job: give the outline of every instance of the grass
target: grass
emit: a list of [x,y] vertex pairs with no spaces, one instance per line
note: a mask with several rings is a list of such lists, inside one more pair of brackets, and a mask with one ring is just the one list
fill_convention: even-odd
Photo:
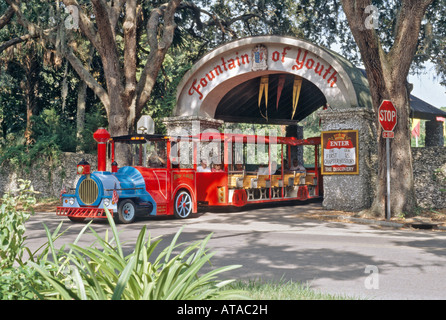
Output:
[[230,285],[231,288],[235,290],[242,290],[250,299],[257,300],[355,300],[356,298],[343,295],[334,295],[322,293],[312,289],[308,285],[304,285],[296,282],[290,281],[286,282],[282,280],[278,281],[270,281],[266,282],[259,280],[237,280]]

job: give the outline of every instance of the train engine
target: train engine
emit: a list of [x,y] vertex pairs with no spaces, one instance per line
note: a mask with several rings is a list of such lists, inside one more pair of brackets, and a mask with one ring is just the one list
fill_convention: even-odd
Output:
[[156,203],[150,194],[146,189],[146,183],[142,174],[137,168],[131,166],[127,166],[117,169],[116,161],[112,163],[112,172],[106,170],[106,153],[107,149],[106,145],[110,138],[110,134],[104,128],[99,128],[94,134],[94,138],[98,144],[98,158],[97,171],[91,172],[90,164],[83,159],[77,166],[77,174],[81,175],[77,183],[74,193],[64,193],[61,195],[62,205],[57,207],[56,214],[60,216],[66,216],[72,221],[79,222],[89,218],[106,218],[104,207],[108,209],[115,219],[122,223],[132,223],[136,216],[144,216],[155,215],[156,211]]

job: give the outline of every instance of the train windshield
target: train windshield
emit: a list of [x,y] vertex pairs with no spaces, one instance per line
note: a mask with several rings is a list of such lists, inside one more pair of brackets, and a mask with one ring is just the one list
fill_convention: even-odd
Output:
[[143,166],[154,168],[167,168],[167,146],[165,140],[161,140],[159,141],[147,141],[145,145],[141,145],[145,148],[146,162]]
[[141,166],[151,168],[167,168],[167,140],[164,138],[156,137],[152,137],[145,135],[136,135],[134,136],[127,136],[115,137],[113,138],[112,155],[112,159],[114,159],[114,142],[129,144],[129,154],[132,166]]

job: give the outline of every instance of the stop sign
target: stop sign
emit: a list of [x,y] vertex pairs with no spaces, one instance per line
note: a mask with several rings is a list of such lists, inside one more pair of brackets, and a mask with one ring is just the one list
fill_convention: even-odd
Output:
[[378,114],[379,122],[382,127],[384,131],[393,131],[396,125],[397,121],[397,113],[396,109],[391,101],[387,100],[383,100],[378,110]]

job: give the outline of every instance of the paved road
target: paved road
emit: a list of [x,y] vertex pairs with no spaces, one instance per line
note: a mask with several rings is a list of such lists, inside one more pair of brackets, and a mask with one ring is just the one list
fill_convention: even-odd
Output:
[[[306,213],[323,212],[320,203],[308,203],[304,205],[295,203],[287,206],[278,207],[271,205],[264,207],[253,207],[248,210],[228,212],[224,210],[201,211],[199,217],[185,220],[177,220],[169,218],[148,218],[129,225],[118,225],[121,240],[126,242],[125,249],[129,254],[142,226],[146,224],[152,236],[162,236],[166,245],[181,226],[186,226],[179,241],[186,242],[202,239],[210,233],[214,233],[208,247],[217,252],[212,261],[216,267],[232,264],[242,264],[243,268],[221,275],[227,278],[291,280],[309,284],[312,288],[323,292],[372,299],[446,299],[446,233],[437,231],[413,231],[406,229],[387,229],[375,226],[321,221],[305,218]],[[85,224],[72,224],[67,218],[56,217],[54,213],[37,213],[27,224],[27,245],[32,248],[37,248],[46,241],[42,221],[53,231],[60,221],[65,221],[63,229],[71,227],[64,237],[56,242],[58,246],[67,241],[73,241]],[[105,221],[93,222],[94,230],[103,235],[109,227]],[[86,244],[92,242],[93,236],[84,235],[82,242]]]

